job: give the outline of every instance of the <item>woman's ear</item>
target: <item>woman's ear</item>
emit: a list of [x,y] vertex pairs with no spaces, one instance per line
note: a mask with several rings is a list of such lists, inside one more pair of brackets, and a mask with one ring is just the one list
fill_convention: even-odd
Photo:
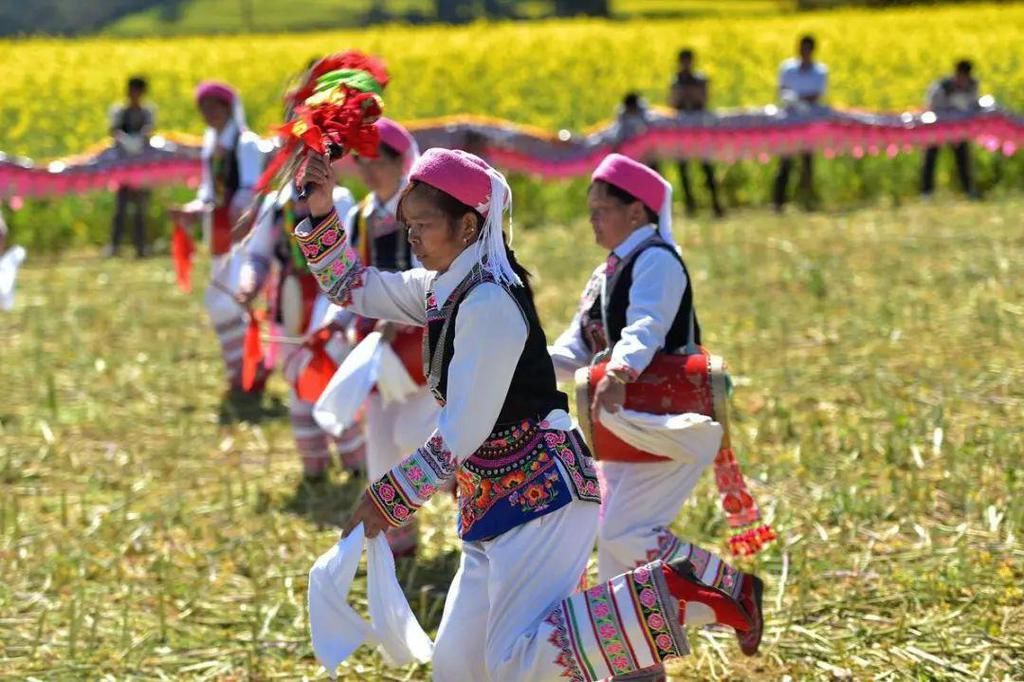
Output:
[[466,245],[473,243],[479,237],[479,229],[477,217],[468,211],[461,218],[459,224],[459,240]]
[[631,226],[636,227],[643,225],[647,222],[647,217],[645,207],[639,200],[634,202],[630,205],[629,216]]

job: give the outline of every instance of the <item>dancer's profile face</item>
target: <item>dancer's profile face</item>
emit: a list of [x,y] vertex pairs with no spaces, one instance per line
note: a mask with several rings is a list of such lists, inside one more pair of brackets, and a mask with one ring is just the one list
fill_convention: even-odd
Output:
[[423,185],[417,185],[407,192],[401,200],[400,218],[408,230],[408,239],[412,252],[426,269],[444,273],[459,255],[475,241],[479,232],[476,216],[470,213],[454,218],[446,214],[437,200],[436,190]]
[[231,115],[231,107],[225,102],[219,99],[207,96],[199,99],[198,106],[201,115],[207,125],[212,128],[219,131],[225,127],[230,119]]
[[361,179],[368,188],[385,201],[397,192],[401,184],[404,173],[404,161],[400,156],[396,158],[382,152],[376,158],[356,157],[357,170]]
[[646,223],[646,215],[640,202],[625,203],[619,198],[609,193],[607,183],[597,180],[591,186],[588,192],[588,205],[590,220],[597,244],[610,251],[618,246],[636,229]]

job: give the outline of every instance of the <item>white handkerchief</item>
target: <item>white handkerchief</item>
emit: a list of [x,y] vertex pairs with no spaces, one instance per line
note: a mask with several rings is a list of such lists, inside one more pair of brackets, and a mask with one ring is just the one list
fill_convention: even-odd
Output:
[[382,401],[385,405],[396,402],[403,402],[418,390],[418,386],[413,380],[390,344],[381,343],[381,355],[377,380],[377,387],[381,395]]
[[333,678],[337,666],[365,642],[375,642],[376,638],[371,627],[348,605],[347,597],[361,557],[364,541],[364,531],[362,523],[345,538],[340,539],[330,550],[318,558],[309,573],[308,602],[311,640],[317,658]]
[[723,431],[721,425],[705,415],[694,413],[667,415],[657,415],[625,409],[612,413],[602,409],[599,414],[600,422],[616,436],[626,443],[641,450],[684,462],[710,464],[717,454]]
[[24,261],[27,253],[22,246],[18,245],[10,248],[0,256],[0,310],[7,311],[12,309],[14,304],[14,296],[15,282],[18,269]]
[[[310,618],[310,631],[314,653],[333,679],[337,667],[362,644],[379,647],[389,665],[404,665],[414,662],[427,663],[432,659],[433,643],[417,621],[398,582],[392,553],[383,532],[369,542],[364,539],[364,529],[361,523],[345,538],[341,539],[316,561],[309,574],[308,602]],[[348,605],[347,597],[365,544],[367,551],[367,585],[369,624]]]
[[360,408],[372,389],[377,379],[381,354],[381,334],[374,332],[368,336],[348,354],[315,404],[313,410],[314,419],[326,431],[336,437],[340,436],[344,429],[353,423]]
[[395,666],[405,665],[412,662],[427,663],[432,659],[434,643],[424,631],[412,611],[397,580],[393,555],[383,532],[367,543],[368,604],[372,625],[386,661]]

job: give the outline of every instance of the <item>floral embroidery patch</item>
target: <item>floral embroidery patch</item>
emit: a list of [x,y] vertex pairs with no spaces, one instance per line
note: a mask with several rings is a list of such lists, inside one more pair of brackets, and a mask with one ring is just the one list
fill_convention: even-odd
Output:
[[403,525],[409,521],[419,506],[413,502],[405,492],[393,473],[389,472],[380,479],[369,486],[367,493],[382,514],[390,525],[396,527]]
[[639,611],[640,618],[649,642],[653,644],[654,653],[660,661],[685,655],[686,651],[679,647],[672,633],[669,611],[664,604],[652,572],[660,569],[661,562],[656,562],[636,569],[630,573],[630,589]]
[[608,584],[602,584],[584,592],[588,609],[601,651],[610,669],[620,675],[636,670],[638,665],[628,645],[628,640],[621,623]]

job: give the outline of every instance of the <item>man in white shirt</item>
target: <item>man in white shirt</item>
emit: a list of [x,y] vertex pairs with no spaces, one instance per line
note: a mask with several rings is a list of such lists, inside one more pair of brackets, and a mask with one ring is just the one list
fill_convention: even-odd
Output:
[[[820,104],[827,86],[828,71],[826,66],[813,58],[816,42],[814,36],[806,35],[800,39],[798,57],[785,60],[780,66],[779,77],[779,96],[784,105],[791,110],[799,110]],[[780,160],[780,164],[773,191],[773,202],[777,212],[781,212],[787,200],[789,177],[792,170],[794,158],[790,156],[783,156]],[[812,155],[809,151],[800,154],[802,165],[800,180],[800,192],[809,197],[813,194]]]

